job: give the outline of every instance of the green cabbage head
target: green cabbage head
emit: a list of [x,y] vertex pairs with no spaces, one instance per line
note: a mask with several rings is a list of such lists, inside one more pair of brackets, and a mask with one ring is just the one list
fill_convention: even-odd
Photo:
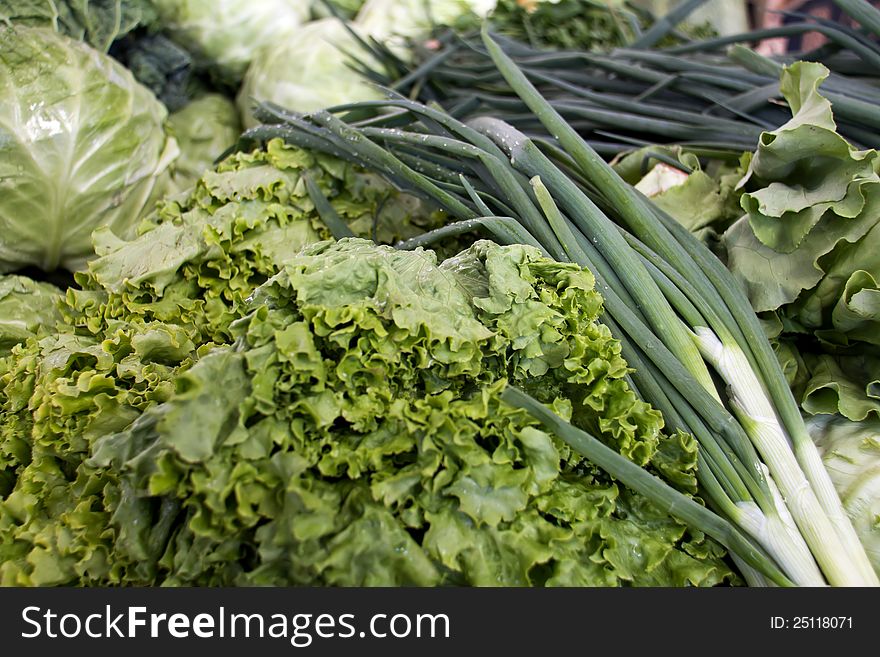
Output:
[[169,129],[178,143],[180,154],[171,167],[171,185],[169,191],[176,192],[184,191],[190,187],[205,173],[214,168],[215,160],[236,142],[241,132],[240,120],[235,103],[223,95],[215,93],[209,93],[188,103],[181,109],[171,114],[168,119]]
[[309,112],[344,103],[384,98],[381,92],[367,84],[362,76],[349,66],[348,54],[364,59],[368,65],[376,65],[342,22],[334,18],[324,18],[304,25],[291,33],[288,38],[268,45],[259,52],[249,68],[238,97],[239,108],[246,128],[257,124],[251,112],[254,101],[268,101],[295,112]]
[[58,268],[79,269],[92,253],[91,234],[96,227],[107,226],[120,235],[129,235],[157,188],[157,181],[177,154],[176,142],[163,130],[167,113],[163,105],[120,64],[91,47],[47,28],[0,27],[0,231],[0,273],[34,265],[48,271]]
[[872,417],[859,422],[852,422],[841,416],[822,414],[807,419],[807,427],[821,454],[825,466],[849,516],[875,570],[880,575],[880,420]]
[[451,25],[464,18],[484,17],[492,11],[496,4],[495,0],[367,0],[356,17],[356,23],[371,36],[384,41],[391,37],[420,38],[427,36],[435,25]]
[[163,26],[180,45],[193,52],[206,65],[227,82],[234,84],[240,81],[257,50],[265,44],[285,41],[291,31],[309,18],[310,4],[307,0],[153,0]]

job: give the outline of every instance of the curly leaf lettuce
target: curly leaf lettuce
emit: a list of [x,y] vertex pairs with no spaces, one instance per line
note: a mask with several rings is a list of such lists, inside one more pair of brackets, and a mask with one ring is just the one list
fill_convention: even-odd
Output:
[[0,513],[0,580],[4,585],[54,585],[77,582],[88,585],[119,580],[112,573],[127,566],[115,557],[114,534],[109,528],[111,511],[120,492],[113,473],[88,468],[84,463],[94,440],[108,432],[123,430],[145,410],[166,400],[173,392],[172,376],[178,369],[190,366],[193,347],[179,331],[156,325],[112,333],[102,340],[63,332],[18,346],[10,357],[0,360],[0,382],[4,391],[0,398],[0,479],[4,484]]
[[[155,552],[133,552],[127,562],[115,545],[132,534],[136,512],[150,501],[133,498],[113,472],[87,465],[95,439],[123,429],[149,409],[167,400],[184,379],[178,378],[215,344],[231,342],[230,324],[250,311],[248,297],[305,244],[327,235],[306,192],[301,175],[307,170],[340,216],[358,230],[395,239],[400,231],[417,231],[436,220],[433,209],[390,188],[377,177],[324,156],[316,157],[273,141],[265,151],[235,155],[201,178],[189,192],[165,202],[143,223],[141,236],[127,242],[105,230],[96,235],[97,256],[58,303],[58,317],[45,317],[59,325],[51,335],[28,329],[28,335],[15,333],[15,345],[6,358],[0,353],[0,498],[0,581],[9,584],[31,584],[153,582],[156,576]],[[0,302],[16,330],[20,328],[16,313],[23,303],[42,308],[42,286],[26,284],[20,293],[17,278],[7,277],[15,283]],[[161,529],[175,518],[169,501],[150,531],[149,546],[165,549]],[[127,528],[117,533],[110,526],[111,515]]]
[[[707,585],[731,578],[720,549],[614,482],[541,429],[525,413],[502,404],[499,393],[511,378],[649,468],[660,461],[692,476],[696,458],[692,439],[678,451],[662,433],[662,418],[629,390],[618,345],[596,319],[602,307],[589,272],[545,259],[533,248],[479,243],[458,258],[438,264],[431,251],[402,252],[356,239],[309,245],[253,294],[253,311],[233,325],[237,348],[214,348],[178,378],[173,398],[144,412],[128,429],[97,439],[88,467],[115,473],[129,495],[111,520],[120,563],[137,563],[161,584],[503,585]],[[175,517],[163,524],[163,508]],[[156,548],[158,526],[165,543]]]

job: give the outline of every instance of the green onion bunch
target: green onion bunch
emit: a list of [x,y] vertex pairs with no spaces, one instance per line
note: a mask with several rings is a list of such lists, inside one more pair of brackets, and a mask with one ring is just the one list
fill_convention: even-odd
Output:
[[[837,3],[865,26],[860,30],[818,19],[806,19],[783,27],[709,39],[691,40],[658,50],[657,41],[667,36],[687,13],[702,2],[686,2],[625,45],[603,52],[586,47],[554,50],[501,35],[493,35],[497,44],[568,123],[601,154],[609,158],[631,147],[661,143],[680,144],[709,157],[732,157],[734,153],[753,149],[761,132],[777,128],[788,120],[790,113],[779,93],[781,66],[797,59],[820,61],[833,72],[825,86],[841,134],[858,147],[880,147],[880,73],[880,28],[870,19],[880,12],[863,0]],[[414,63],[405,62],[377,43],[364,44],[383,68],[354,64],[369,78],[414,100],[439,104],[462,121],[481,116],[499,117],[533,138],[547,137],[545,127],[508,83],[477,33],[460,33],[447,28],[426,46],[413,43]],[[759,55],[749,47],[766,38],[804,34],[819,31],[829,42],[819,50],[772,59]]]

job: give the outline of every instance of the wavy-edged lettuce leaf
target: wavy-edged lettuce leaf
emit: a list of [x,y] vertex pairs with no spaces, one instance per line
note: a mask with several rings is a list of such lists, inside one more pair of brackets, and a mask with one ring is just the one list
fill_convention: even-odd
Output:
[[838,330],[843,340],[852,330],[870,341],[878,332],[865,329],[877,321],[876,282],[869,272],[877,272],[880,234],[880,154],[873,150],[858,151],[836,132],[830,104],[818,91],[829,71],[819,64],[800,62],[784,69],[781,88],[793,111],[793,119],[773,132],[764,132],[740,187],[745,189],[741,202],[746,214],[722,237],[730,268],[745,286],[756,311],[779,311],[808,331]]
[[880,339],[880,152],[856,149],[837,133],[830,102],[821,95],[820,86],[829,73],[821,64],[800,62],[784,69],[781,88],[793,111],[792,119],[777,130],[764,133],[740,187],[744,191],[741,202],[746,213],[721,238],[729,267],[744,287],[754,308],[775,325],[774,334],[780,338],[778,353],[803,408],[808,413],[839,413],[855,421],[878,412],[877,356]]

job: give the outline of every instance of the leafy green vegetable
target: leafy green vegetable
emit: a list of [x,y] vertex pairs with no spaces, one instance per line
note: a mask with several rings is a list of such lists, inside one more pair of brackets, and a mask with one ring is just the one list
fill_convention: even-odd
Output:
[[372,174],[274,141],[263,151],[231,156],[177,200],[168,200],[144,223],[142,236],[126,243],[105,232],[97,234],[98,254],[62,306],[65,323],[52,336],[30,338],[0,360],[0,563],[0,582],[18,585],[284,583],[383,584],[712,584],[733,578],[716,544],[682,526],[566,449],[498,397],[510,377],[638,463],[653,467],[692,494],[697,454],[690,436],[662,434],[662,418],[628,388],[619,346],[596,320],[602,305],[589,272],[545,259],[529,247],[501,247],[485,242],[439,265],[430,251],[404,252],[354,239],[297,248],[324,235],[301,178],[307,170],[341,218],[368,231],[380,206],[419,209]]
[[125,567],[116,560],[105,497],[121,494],[112,488],[113,473],[98,473],[83,468],[82,461],[88,457],[91,442],[107,432],[123,429],[147,408],[166,399],[173,392],[172,373],[190,363],[189,351],[193,348],[181,330],[172,326],[137,325],[111,331],[102,337],[80,336],[68,331],[29,342],[14,349],[12,355],[0,360],[0,403],[0,479],[3,483],[3,500],[0,504],[0,581],[4,584],[54,585],[74,581],[86,582],[111,581],[110,571]]
[[177,153],[176,142],[164,133],[165,108],[118,63],[86,45],[45,28],[0,28],[0,94],[4,99],[0,115],[0,273],[34,265],[50,272],[59,267],[77,270],[92,253],[91,232],[103,225],[123,235],[130,233],[139,216],[162,185],[162,176]]
[[0,275],[0,356],[6,355],[13,346],[25,341],[30,337],[50,333],[61,318],[59,303],[63,297],[61,291],[52,285],[32,280],[24,276]]
[[776,331],[777,355],[785,370],[792,389],[801,403],[802,410],[809,414],[840,414],[853,421],[861,421],[872,415],[880,418],[880,356],[865,349],[836,353],[823,353],[812,343],[801,344],[796,337],[780,336]]
[[234,85],[240,81],[258,49],[268,44],[275,44],[286,40],[294,29],[309,18],[309,3],[305,0],[261,0],[257,2],[249,0],[153,0],[162,26],[176,42],[193,53],[199,65],[215,71],[223,81]]
[[852,420],[863,420],[871,414],[880,418],[880,359],[875,355],[846,355],[834,357],[827,354],[806,354],[805,359],[808,363],[810,378],[804,393],[803,408],[810,413],[839,413]]
[[248,70],[238,96],[239,109],[246,127],[251,127],[257,123],[253,117],[252,107],[255,101],[271,102],[294,112],[308,112],[343,103],[383,98],[384,94],[368,84],[360,74],[349,65],[347,54],[359,53],[361,47],[342,22],[335,18],[325,18],[305,24],[291,31],[287,38],[268,44],[258,52]]
[[[833,313],[836,304],[854,314],[862,313],[865,321],[873,321],[870,301],[852,298],[871,289],[872,281],[867,272],[876,270],[875,249],[869,248],[876,240],[880,158],[875,150],[857,151],[836,133],[830,103],[818,93],[818,86],[827,76],[827,70],[819,64],[799,63],[790,66],[783,78],[782,89],[794,112],[792,120],[774,132],[764,133],[741,186],[749,185],[741,203],[748,214],[725,238],[731,266],[748,287],[753,304],[758,311],[775,310],[794,303],[785,315],[813,330],[836,324],[842,334],[855,327]],[[849,273],[835,271],[835,265],[849,268]]]
[[[280,112],[254,135],[282,137],[292,143],[307,141],[358,163],[366,162],[405,186],[440,202],[458,221],[404,244],[410,248],[476,228],[489,231],[507,244],[528,243],[560,261],[572,261],[596,273],[608,310],[607,324],[621,341],[622,352],[636,368],[631,377],[641,393],[662,411],[672,427],[691,434],[699,441],[702,460],[698,475],[703,491],[717,508],[749,537],[734,550],[734,557],[750,556],[744,574],[751,583],[863,585],[877,583],[877,578],[810,437],[782,370],[750,302],[724,264],[680,224],[638,194],[588,145],[550,99],[543,97],[524,71],[484,27],[480,38],[500,76],[529,112],[528,123],[538,123],[556,140],[550,143],[485,114],[464,123],[438,109],[396,97],[381,103],[359,103],[341,110],[286,117]],[[393,127],[382,128],[354,117],[383,105],[395,113]],[[640,490],[659,502],[662,488],[640,485]],[[484,66],[487,80],[497,79]]]
[[173,187],[182,192],[193,184],[207,171],[214,167],[215,160],[237,141],[241,131],[238,113],[234,103],[222,95],[212,93],[193,100],[182,109],[171,114],[169,118],[169,131],[176,139],[180,149],[180,155],[171,166],[171,179]]
[[196,85],[191,55],[160,32],[162,27],[152,0],[0,0],[0,23],[49,28],[75,39],[83,41],[100,51],[107,53],[126,67],[138,81],[149,89],[173,112],[187,103]]
[[151,0],[0,0],[0,22],[36,27],[47,27],[78,40],[82,40],[98,50],[107,52],[113,42],[138,28],[151,25],[157,18],[156,11]]
[[[302,181],[307,171],[337,213],[356,230],[396,239],[435,220],[432,208],[397,191],[377,177],[326,156],[315,156],[275,141],[266,150],[234,155],[206,174],[187,193],[164,202],[143,224],[140,237],[125,242],[105,230],[96,234],[97,256],[77,278],[60,309],[62,321],[53,334],[32,336],[0,360],[0,562],[0,582],[33,584],[137,582],[153,582],[155,565],[142,555],[116,552],[119,538],[110,527],[110,516],[123,517],[129,505],[139,505],[113,472],[86,466],[93,442],[107,433],[122,430],[146,410],[167,400],[181,382],[174,380],[216,344],[233,340],[230,324],[250,311],[248,297],[304,245],[327,236]],[[161,534],[162,521],[153,530]]]
[[864,545],[875,570],[880,574],[880,419],[875,417],[861,422],[851,422],[840,416],[815,416],[808,420],[808,427],[823,455],[823,460]]
[[[830,103],[819,93],[819,86],[829,73],[821,64],[795,63],[783,73],[782,90],[793,111],[792,119],[776,131],[764,133],[741,185],[745,190],[741,204],[747,213],[722,236],[729,267],[746,288],[753,307],[760,312],[774,313],[786,336],[811,336],[811,344],[799,343],[809,353],[876,358],[880,344],[880,290],[877,278],[880,264],[880,154],[874,150],[859,151],[837,134]],[[851,376],[864,369],[853,382],[831,358],[803,356],[810,364],[803,408],[811,412],[840,412],[856,420],[878,406],[870,399],[877,375],[864,368],[845,366]],[[840,399],[835,408],[830,399],[834,394]]]
[[[132,492],[110,519],[119,537],[115,560],[155,572],[163,584],[506,585],[714,584],[730,577],[716,545],[690,532],[638,496],[628,492],[538,428],[527,415],[500,402],[499,393],[510,376],[641,464],[650,464],[669,439],[661,433],[662,418],[629,390],[618,345],[596,318],[602,307],[589,272],[542,258],[535,248],[478,242],[469,251],[438,265],[430,251],[397,251],[354,238],[308,246],[254,294],[254,311],[233,326],[238,348],[212,350],[177,380],[175,396],[145,413],[124,431],[97,440],[88,467],[121,473],[120,486]],[[162,526],[160,509],[174,509],[175,519],[164,526],[164,549],[154,549],[152,527]],[[694,471],[695,451],[680,450],[674,469]]]

